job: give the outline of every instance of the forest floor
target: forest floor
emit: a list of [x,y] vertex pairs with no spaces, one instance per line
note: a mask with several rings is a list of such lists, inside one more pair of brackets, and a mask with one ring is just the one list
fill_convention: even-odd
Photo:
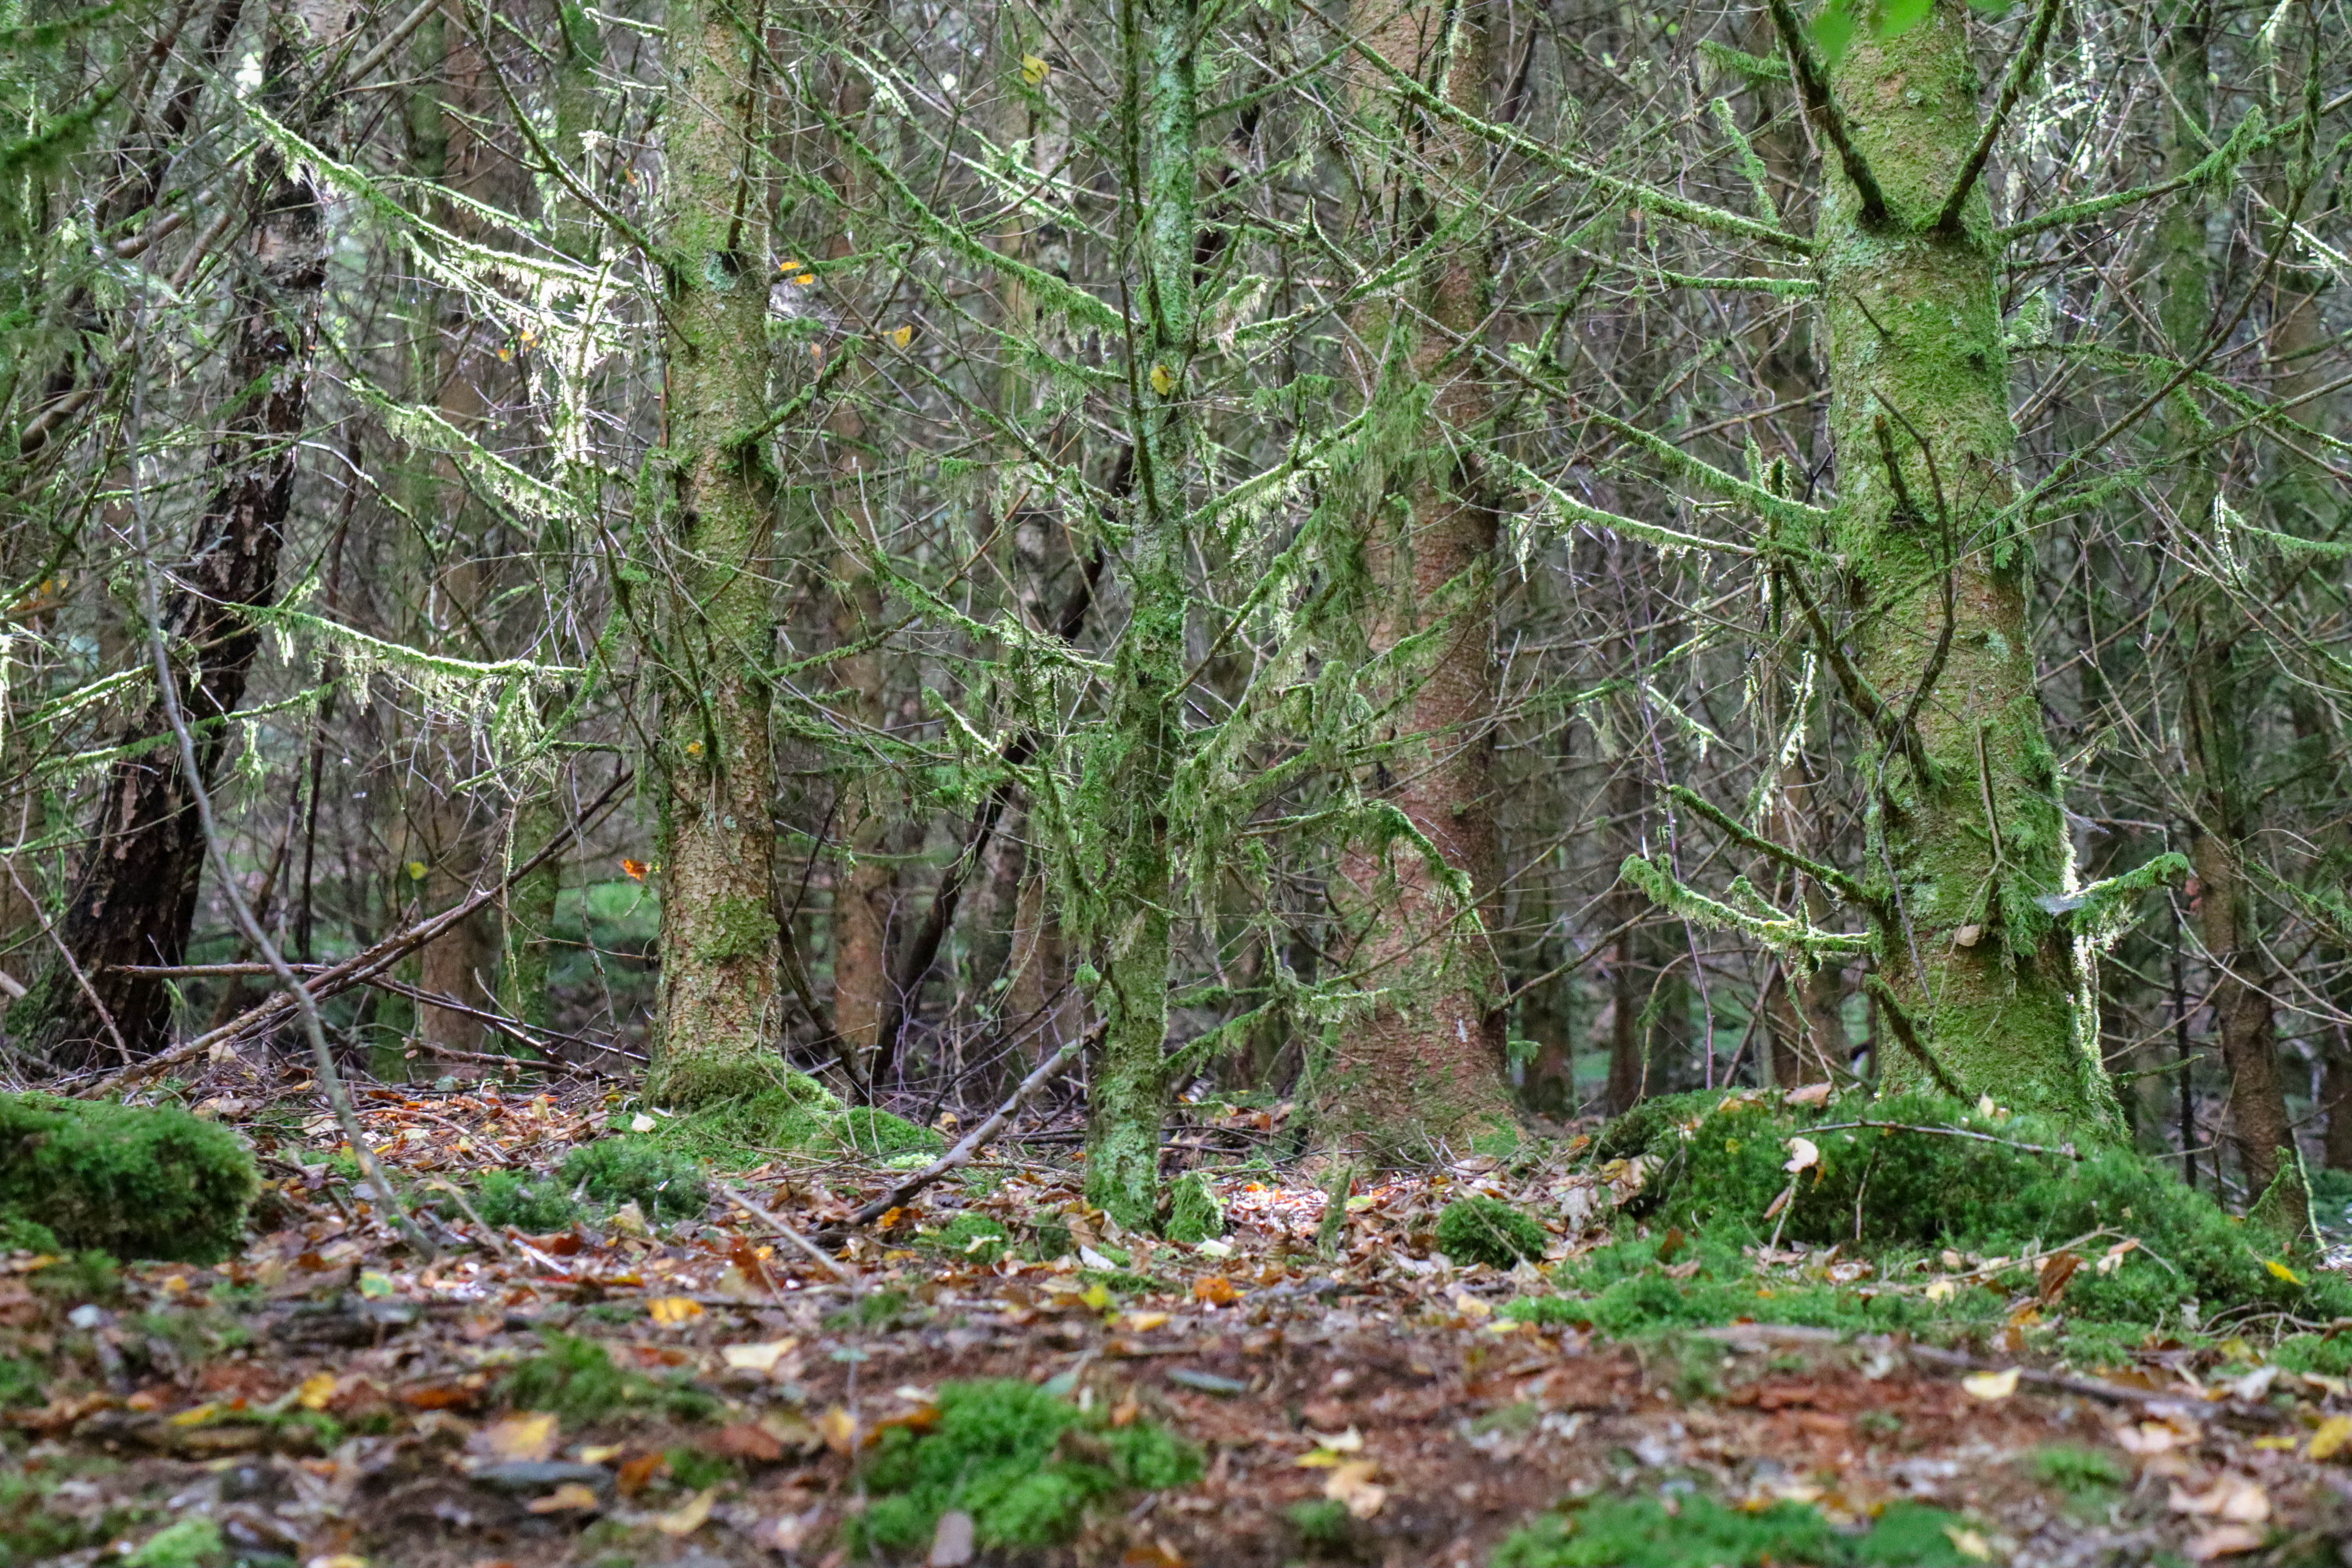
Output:
[[[1067,1160],[1034,1164],[1003,1148],[845,1250],[838,1278],[719,1191],[707,1222],[641,1234],[635,1216],[540,1237],[479,1236],[428,1262],[394,1242],[329,1173],[339,1139],[321,1105],[223,1106],[252,1132],[275,1185],[264,1237],[218,1268],[0,1258],[0,1566],[48,1561],[142,1568],[845,1563],[858,1562],[1420,1565],[1761,1563],[2352,1563],[2352,1404],[2341,1381],[2282,1373],[2248,1344],[2148,1348],[2126,1366],[2052,1369],[1990,1344],[1940,1346],[1749,1324],[1609,1342],[1584,1330],[1514,1322],[1496,1309],[1542,1285],[1535,1268],[1455,1268],[1433,1247],[1431,1221],[1447,1197],[1483,1187],[1543,1212],[1544,1192],[1506,1189],[1488,1161],[1360,1192],[1327,1230],[1321,1193],[1260,1170],[1221,1179],[1231,1230],[1202,1247],[1118,1237],[1082,1205]],[[970,1545],[961,1512],[898,1553],[862,1547],[876,1458],[935,1429],[944,1392],[972,1379],[1016,1379],[1072,1401],[1095,1425],[1054,1445],[1056,1462],[1124,1429],[1157,1424],[1198,1447],[1196,1479],[1094,1509],[1075,1541],[1026,1553]],[[593,1090],[539,1096],[364,1090],[362,1117],[389,1165],[423,1183],[499,1165],[546,1167],[608,1125],[615,1103]],[[803,1233],[845,1218],[888,1173],[781,1156],[725,1184]],[[915,1243],[956,1207],[1069,1229],[1069,1256],[981,1263]],[[1577,1532],[1522,1528],[1581,1498]],[[1837,1259],[1792,1253],[1785,1270],[1826,1278]],[[1870,1522],[1901,1516],[1915,1527],[1907,1546]],[[1227,1115],[1244,1138],[1266,1112]]]

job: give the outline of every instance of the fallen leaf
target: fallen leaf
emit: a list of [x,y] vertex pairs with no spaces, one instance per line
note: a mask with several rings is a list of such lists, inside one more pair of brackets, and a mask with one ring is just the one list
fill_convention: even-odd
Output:
[[322,1372],[307,1378],[299,1386],[297,1396],[301,1408],[315,1411],[323,1410],[331,1399],[337,1388],[338,1379],[334,1373]]
[[2265,1267],[2272,1275],[2292,1285],[2302,1287],[2305,1282],[2298,1274],[2283,1262],[2275,1260],[2265,1260]]
[[1227,1278],[1222,1275],[1211,1275],[1196,1279],[1192,1289],[1194,1300],[1212,1305],[1229,1305],[1238,1299],[1240,1294],[1233,1286]]
[[891,341],[895,346],[902,350],[910,346],[915,331],[911,325],[901,325],[889,334]]
[[1945,1532],[1958,1553],[1973,1561],[1984,1562],[1992,1559],[1992,1549],[1983,1535],[1975,1530],[1963,1527],[1951,1526],[1945,1529]]
[[1802,1137],[1791,1137],[1785,1144],[1792,1155],[1782,1166],[1783,1170],[1793,1174],[1816,1166],[1820,1163],[1820,1153],[1817,1146],[1811,1141]]
[[2184,1550],[2191,1561],[2203,1562],[2217,1557],[2240,1553],[2259,1549],[2266,1538],[2262,1531],[2240,1524],[2226,1524],[2205,1531],[2189,1542]]
[[657,1125],[652,1117],[639,1112],[633,1117],[630,1126],[631,1132],[642,1134],[655,1131]]
[[2021,1369],[2012,1367],[2000,1372],[1978,1372],[1962,1379],[1962,1387],[1971,1395],[1980,1400],[1990,1402],[2007,1398],[2013,1394],[2020,1380]]
[[724,1346],[721,1351],[722,1360],[729,1368],[771,1374],[780,1360],[798,1346],[796,1338],[788,1337],[781,1340]]
[[1041,86],[1046,79],[1050,69],[1049,63],[1041,57],[1032,54],[1024,54],[1022,60],[1022,74],[1025,84],[1034,89]]
[[1951,1299],[1957,1294],[1957,1287],[1949,1279],[1938,1279],[1929,1283],[1925,1291],[1926,1299],[1933,1302],[1938,1302]]
[[2264,1523],[2270,1517],[2271,1505],[2264,1488],[2249,1478],[2225,1474],[2203,1493],[2191,1494],[2176,1483],[2170,1488],[2169,1506],[2173,1511],[2201,1517],[2215,1518],[2232,1523],[2251,1525]]
[[825,1444],[838,1453],[847,1457],[855,1451],[858,1436],[858,1425],[855,1417],[842,1405],[835,1405],[827,1408],[818,1418],[816,1426]]
[[1163,398],[1171,395],[1176,389],[1179,384],[1175,374],[1168,365],[1154,363],[1150,374],[1150,384],[1153,392]]
[[1148,1331],[1163,1326],[1170,1321],[1170,1314],[1163,1311],[1130,1311],[1126,1314],[1126,1326],[1132,1331]]
[[761,1426],[747,1422],[737,1422],[722,1426],[708,1442],[709,1450],[721,1457],[748,1459],[763,1464],[772,1464],[781,1459],[785,1452],[783,1442]]
[[2062,1253],[2047,1259],[2039,1271],[2037,1282],[2037,1298],[2041,1304],[2047,1305],[2056,1300],[2081,1265],[2080,1257],[2071,1251]]
[[620,1466],[616,1477],[616,1488],[623,1499],[632,1498],[646,1485],[665,1464],[665,1456],[658,1451],[637,1456],[626,1460]]
[[492,1422],[478,1432],[468,1445],[472,1451],[502,1461],[542,1462],[552,1455],[559,1435],[559,1418],[551,1413],[525,1412]]
[[1327,1498],[1342,1503],[1355,1519],[1364,1520],[1375,1517],[1384,1506],[1388,1494],[1387,1489],[1373,1481],[1379,1468],[1375,1460],[1354,1460],[1339,1465],[1326,1482],[1324,1493]]
[[655,1517],[652,1522],[662,1533],[675,1537],[684,1537],[699,1529],[709,1517],[718,1489],[715,1486],[704,1489],[675,1510]]
[[578,1458],[583,1463],[602,1465],[620,1457],[625,1450],[623,1445],[583,1445],[576,1452]]
[[2333,1458],[2352,1443],[2352,1415],[2338,1415],[2327,1417],[2312,1435],[2305,1457],[2311,1460],[2321,1461]]
[[1489,1303],[1465,1293],[1458,1293],[1452,1298],[1452,1305],[1456,1312],[1467,1319],[1474,1321],[1483,1321],[1491,1315],[1493,1309]]
[[1783,1098],[1786,1104],[1796,1106],[1811,1106],[1824,1103],[1833,1091],[1834,1084],[1826,1081],[1801,1086],[1787,1091]]
[[200,1425],[210,1420],[219,1413],[219,1405],[213,1402],[206,1402],[168,1417],[168,1424],[174,1426],[189,1426]]
[[705,1309],[700,1303],[689,1298],[679,1296],[655,1298],[648,1302],[648,1312],[656,1323],[669,1326],[680,1325],[704,1314]]
[[600,1506],[598,1498],[589,1487],[578,1482],[564,1482],[550,1494],[532,1500],[526,1505],[529,1511],[537,1514],[573,1511],[596,1511]]

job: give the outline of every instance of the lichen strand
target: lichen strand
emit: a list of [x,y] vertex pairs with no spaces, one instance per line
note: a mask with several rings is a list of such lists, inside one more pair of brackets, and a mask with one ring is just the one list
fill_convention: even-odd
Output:
[[[1932,689],[1918,705],[1917,730],[1930,777],[1892,760],[1869,817],[1873,869],[1894,873],[1896,918],[1882,935],[1883,975],[1957,1087],[2093,1123],[2114,1124],[2116,1100],[2074,1015],[2084,954],[2036,900],[2066,891],[2067,854],[2055,762],[2042,733],[2025,616],[2026,543],[2004,532],[2015,447],[1999,309],[2000,262],[1981,181],[1953,232],[1933,226],[1979,126],[1960,0],[1938,0],[1919,25],[1853,41],[1832,79],[1885,200],[1886,216],[1874,222],[1851,183],[1838,174],[1825,209],[1822,276],[1841,494],[1832,542],[1846,566],[1858,670],[1895,716],[1909,707],[1945,630],[1943,573],[1951,564],[1953,635]],[[1883,1064],[1891,1084],[1924,1088],[1934,1075],[1913,1052],[1894,1046]]]
[[668,281],[666,451],[655,457],[641,542],[659,557],[656,667],[662,673],[662,710],[656,752],[663,862],[659,1027],[648,1092],[673,1107],[706,1103],[751,1089],[780,1022],[779,953],[771,913],[773,842],[766,801],[772,771],[767,724],[768,573],[774,476],[735,437],[758,424],[765,406],[768,372],[764,226],[736,215],[743,102],[751,79],[739,26],[721,6],[678,0],[667,10],[674,115],[667,127],[664,261]]

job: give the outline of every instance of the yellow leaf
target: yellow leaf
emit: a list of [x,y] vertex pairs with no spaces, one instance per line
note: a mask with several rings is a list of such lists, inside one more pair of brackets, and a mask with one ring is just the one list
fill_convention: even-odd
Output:
[[2021,1369],[2012,1367],[2000,1372],[1981,1372],[1971,1374],[1962,1380],[1962,1387],[1974,1397],[1990,1402],[2007,1398],[2013,1394],[2020,1380]]
[[901,325],[889,334],[891,342],[898,348],[903,350],[909,347],[914,334],[914,328],[910,325]]
[[217,1404],[207,1402],[169,1417],[169,1424],[175,1426],[191,1426],[200,1425],[211,1419],[218,1411]]
[[772,1373],[779,1361],[796,1347],[796,1338],[788,1337],[778,1341],[725,1346],[721,1351],[722,1358],[730,1368],[765,1373]]
[[1990,1545],[1979,1531],[1962,1527],[1947,1527],[1945,1532],[1959,1554],[1971,1560],[1979,1562],[1990,1561],[1993,1555]]
[[1342,1461],[1341,1455],[1328,1447],[1318,1447],[1302,1456],[1294,1462],[1297,1468],[1331,1468],[1338,1467]]
[[826,1446],[845,1456],[854,1452],[858,1436],[858,1427],[856,1418],[843,1406],[837,1405],[828,1407],[817,1420],[816,1426]]
[[1930,1283],[1924,1293],[1929,1301],[1941,1301],[1948,1300],[1957,1294],[1957,1288],[1951,1280],[1940,1279]]
[[1032,88],[1040,87],[1046,79],[1050,70],[1049,63],[1041,57],[1032,54],[1025,54],[1022,60],[1022,72],[1024,82]]
[[1139,1332],[1150,1331],[1164,1326],[1170,1320],[1170,1314],[1163,1311],[1131,1311],[1126,1314],[1126,1324],[1130,1331]]
[[336,1390],[338,1380],[335,1374],[322,1372],[315,1374],[304,1381],[298,1393],[298,1401],[303,1409],[314,1411],[321,1410],[328,1405]]
[[1153,392],[1163,398],[1171,395],[1177,388],[1178,380],[1173,371],[1164,364],[1154,364],[1150,374],[1150,384]]
[[1352,1516],[1360,1520],[1371,1518],[1381,1510],[1388,1494],[1387,1489],[1373,1482],[1379,1468],[1374,1460],[1355,1460],[1336,1467],[1325,1486],[1325,1497],[1343,1503]]
[[593,1489],[579,1482],[567,1482],[559,1486],[554,1492],[527,1503],[528,1510],[535,1514],[545,1514],[567,1511],[596,1511],[601,1504]]
[[712,1486],[704,1489],[674,1510],[658,1516],[654,1521],[656,1528],[664,1533],[673,1536],[685,1536],[700,1528],[709,1516],[718,1489]]
[[2301,1287],[2305,1284],[2304,1279],[2284,1263],[2276,1260],[2265,1260],[2265,1267],[2273,1276],[2294,1286]]
[[408,874],[413,880],[424,880],[428,874],[428,868],[425,862],[418,860],[413,860],[407,863],[406,869]]
[[479,1448],[500,1461],[543,1462],[552,1454],[558,1436],[558,1417],[551,1413],[525,1412],[493,1422],[479,1432],[477,1442]]
[[670,1326],[682,1324],[702,1315],[705,1310],[700,1303],[686,1297],[672,1296],[654,1299],[648,1304],[649,1314],[656,1323]]
[[2328,1416],[2314,1433],[2305,1457],[2315,1461],[2325,1460],[2334,1457],[2352,1443],[2352,1415]]
[[1098,1282],[1088,1288],[1080,1297],[1085,1305],[1097,1311],[1109,1310],[1113,1303],[1113,1298],[1109,1290]]
[[793,278],[793,281],[797,285],[805,287],[815,283],[815,279],[813,274],[803,273]]

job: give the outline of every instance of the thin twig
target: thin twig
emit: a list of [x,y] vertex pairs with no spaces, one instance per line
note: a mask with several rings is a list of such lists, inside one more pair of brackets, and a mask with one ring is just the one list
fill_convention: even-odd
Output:
[[723,1183],[713,1183],[718,1190],[730,1201],[759,1220],[826,1269],[855,1291],[861,1282],[856,1275],[795,1228],[730,1184]]

